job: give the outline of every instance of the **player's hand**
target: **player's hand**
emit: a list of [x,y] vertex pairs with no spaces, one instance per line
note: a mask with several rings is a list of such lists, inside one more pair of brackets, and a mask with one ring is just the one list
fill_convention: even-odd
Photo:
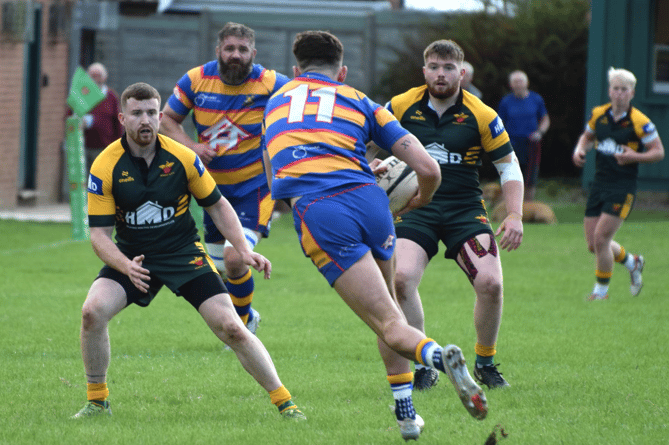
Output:
[[384,173],[388,170],[388,166],[387,165],[379,167],[379,166],[382,162],[383,161],[375,157],[369,164],[373,174],[376,176],[378,176]]
[[126,273],[135,287],[144,293],[147,293],[149,289],[150,275],[150,271],[142,267],[142,264],[145,257],[144,255],[140,255],[133,258],[129,265],[128,271]]
[[209,146],[209,144],[203,143],[198,143],[193,146],[192,149],[200,158],[202,162],[207,166],[217,154],[217,151]]
[[522,217],[516,213],[510,213],[500,225],[494,236],[499,236],[503,231],[504,233],[499,244],[501,249],[504,250],[511,251],[517,249],[521,244],[523,236],[523,228]]
[[529,135],[528,138],[533,142],[537,142],[541,140],[543,136],[543,134],[539,131],[537,130]]
[[395,216],[400,216],[409,212],[414,209],[422,207],[430,203],[432,198],[426,200],[422,194],[418,191],[415,196],[411,199],[405,207],[395,214]]
[[634,158],[636,152],[626,145],[620,145],[624,152],[614,154],[614,157],[619,165],[623,166],[624,165],[632,164],[638,162]]
[[573,162],[577,167],[581,168],[585,165],[586,161],[586,153],[580,149],[576,148],[573,153],[572,158]]
[[261,254],[251,251],[248,253],[241,254],[243,262],[247,265],[252,267],[259,272],[264,272],[264,279],[269,279],[271,275],[271,262]]

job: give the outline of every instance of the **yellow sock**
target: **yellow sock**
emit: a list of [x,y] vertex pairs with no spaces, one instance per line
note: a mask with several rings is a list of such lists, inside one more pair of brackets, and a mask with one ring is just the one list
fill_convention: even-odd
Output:
[[423,348],[433,342],[436,346],[436,342],[432,339],[430,338],[426,338],[422,340],[421,340],[416,347],[415,354],[416,358],[416,362],[426,366],[431,366],[430,364],[426,363],[425,363],[423,355]]
[[476,355],[484,357],[488,357],[493,356],[496,354],[496,345],[491,346],[487,346],[481,345],[477,342],[475,345],[475,351]]
[[[278,388],[274,390],[269,392],[270,397],[273,404],[278,407],[282,407],[287,402],[291,401],[291,395],[287,389],[283,385]],[[292,406],[292,403],[286,406],[286,408]]]
[[106,401],[109,395],[109,391],[106,383],[87,383],[87,400]]
[[615,262],[622,263],[626,258],[627,254],[625,249],[621,244],[620,248],[621,248],[619,255],[616,257],[614,259]]

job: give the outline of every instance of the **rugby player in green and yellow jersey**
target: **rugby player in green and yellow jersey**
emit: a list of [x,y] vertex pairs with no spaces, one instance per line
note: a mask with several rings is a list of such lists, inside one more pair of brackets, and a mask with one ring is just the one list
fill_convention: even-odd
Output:
[[[182,297],[196,309],[219,339],[231,347],[244,367],[266,391],[283,416],[295,419],[305,418],[292,401],[289,392],[282,384],[270,357],[260,340],[248,331],[236,313],[226,288],[212,261],[205,252],[189,209],[191,195],[207,210],[218,228],[237,250],[244,263],[263,273],[266,279],[271,275],[271,264],[265,257],[252,251],[246,242],[241,224],[233,208],[220,192],[198,156],[191,150],[169,138],[158,134],[161,116],[160,96],[156,89],[145,83],[137,83],[126,88],[121,97],[121,111],[119,119],[125,131],[122,137],[108,146],[93,163],[89,177],[88,204],[91,243],[94,251],[105,264],[91,286],[82,308],[81,349],[88,383],[86,404],[73,418],[111,414],[106,379],[110,358],[108,323],[114,316],[129,305],[148,306],[163,285]],[[111,238],[116,228],[116,244]]]
[[613,269],[614,261],[623,264],[630,273],[630,291],[633,296],[638,295],[642,287],[642,273],[645,263],[643,256],[630,254],[613,238],[630,212],[635,198],[639,163],[655,163],[664,158],[664,148],[656,128],[649,118],[630,104],[634,96],[636,81],[634,74],[627,70],[611,68],[608,73],[610,103],[595,107],[583,133],[580,137],[573,153],[573,161],[577,167],[582,167],[586,161],[585,155],[594,145],[596,152],[595,176],[589,194],[584,217],[584,230],[588,249],[596,256],[595,284],[592,293],[587,297],[588,301],[607,299],[609,283]]
[[[464,54],[460,46],[449,39],[432,42],[425,50],[423,71],[426,84],[392,98],[387,107],[408,131],[416,136],[442,168],[442,181],[430,204],[403,215],[396,221],[397,247],[397,271],[395,281],[398,300],[410,324],[424,332],[424,316],[418,289],[424,271],[432,257],[437,254],[440,241],[446,246],[445,257],[455,260],[471,282],[476,295],[474,318],[476,333],[474,377],[490,388],[509,386],[493,361],[501,321],[503,298],[502,267],[495,237],[503,233],[499,246],[510,251],[520,247],[523,234],[522,216],[523,180],[519,166],[503,124],[496,112],[474,96],[461,88]],[[508,214],[495,233],[490,226],[479,183],[478,171],[484,151],[499,171]],[[436,383],[439,375],[435,370],[416,363],[414,386],[418,390],[428,389]]]

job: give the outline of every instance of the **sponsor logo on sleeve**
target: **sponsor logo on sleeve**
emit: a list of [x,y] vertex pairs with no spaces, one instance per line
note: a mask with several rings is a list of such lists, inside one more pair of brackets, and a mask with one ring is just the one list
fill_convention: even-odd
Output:
[[496,116],[494,120],[489,124],[489,128],[493,139],[497,137],[503,133],[505,129],[502,120],[498,117],[500,116]]
[[653,133],[656,129],[655,125],[651,122],[648,122],[647,124],[643,126],[643,129],[644,133],[648,134]]
[[204,164],[202,162],[199,157],[199,156],[196,155],[194,165],[200,177],[204,174],[205,170]]
[[91,193],[99,195],[103,195],[102,187],[103,183],[101,179],[97,177],[92,174],[89,174],[88,187],[88,192]]

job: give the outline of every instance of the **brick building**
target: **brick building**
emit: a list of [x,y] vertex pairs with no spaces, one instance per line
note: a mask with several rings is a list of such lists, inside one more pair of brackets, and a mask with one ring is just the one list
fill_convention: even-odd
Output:
[[64,122],[66,110],[66,97],[68,92],[69,20],[74,0],[0,0],[0,136],[0,151],[2,158],[0,165],[0,209],[12,208],[22,204],[52,203],[60,200],[63,164],[62,142],[64,138]]

